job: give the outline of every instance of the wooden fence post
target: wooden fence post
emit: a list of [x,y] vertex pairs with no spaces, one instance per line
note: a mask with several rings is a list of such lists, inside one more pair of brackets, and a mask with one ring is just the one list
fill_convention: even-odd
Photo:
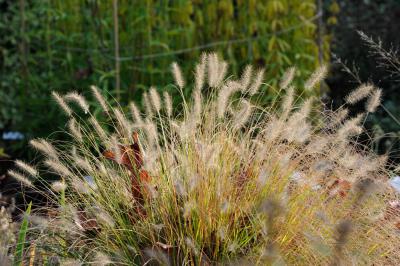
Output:
[[115,59],[115,80],[116,98],[119,102],[120,98],[120,65],[119,44],[119,36],[118,27],[119,29],[118,22],[118,0],[113,0],[113,12],[114,32],[114,49],[115,55],[114,53]]

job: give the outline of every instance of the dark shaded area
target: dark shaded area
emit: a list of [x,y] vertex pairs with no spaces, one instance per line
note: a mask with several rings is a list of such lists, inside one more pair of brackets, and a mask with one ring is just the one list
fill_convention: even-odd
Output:
[[[383,99],[382,103],[385,108],[380,107],[376,113],[368,115],[365,126],[373,140],[371,144],[375,150],[381,154],[388,154],[392,160],[400,162],[400,124],[394,119],[400,120],[400,73],[391,73],[395,70],[389,66],[385,67],[379,64],[379,59],[360,37],[356,31],[361,31],[375,40],[380,39],[386,50],[400,48],[400,1],[396,0],[350,1],[344,0],[338,2],[340,9],[338,17],[338,22],[332,29],[334,35],[331,46],[331,51],[359,76],[362,82],[371,82],[383,89]],[[344,104],[344,97],[358,85],[354,77],[344,72],[342,67],[338,64],[331,64],[332,72],[328,81],[332,106],[336,108]],[[350,108],[352,114],[364,111],[365,101]],[[365,140],[369,139],[364,135]]]

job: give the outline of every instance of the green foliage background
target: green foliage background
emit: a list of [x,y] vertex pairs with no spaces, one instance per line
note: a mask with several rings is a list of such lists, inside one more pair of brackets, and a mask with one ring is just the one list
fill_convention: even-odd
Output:
[[[314,0],[188,0],[166,1],[146,0],[138,1],[120,0],[118,11],[119,44],[121,61],[121,100],[122,106],[131,100],[140,100],[140,95],[151,85],[162,86],[172,81],[169,71],[171,62],[179,61],[187,78],[192,74],[192,67],[202,51],[217,50],[230,64],[236,74],[247,62],[266,69],[266,80],[273,86],[268,86],[265,101],[274,96],[274,88],[280,75],[288,66],[297,65],[300,78],[308,75],[318,64],[318,47],[316,43],[316,8]],[[0,128],[20,130],[29,138],[47,135],[61,126],[64,120],[50,98],[50,91],[55,90],[62,92],[75,89],[84,94],[89,94],[89,85],[96,84],[111,97],[115,97],[115,75],[113,1],[87,0],[44,0],[32,1],[24,0],[12,1],[0,0],[0,7],[3,14],[0,19],[0,61],[1,65],[0,116]],[[325,42],[325,58],[329,50],[327,37]],[[195,47],[203,49],[187,49]],[[170,88],[172,94],[177,93]]]

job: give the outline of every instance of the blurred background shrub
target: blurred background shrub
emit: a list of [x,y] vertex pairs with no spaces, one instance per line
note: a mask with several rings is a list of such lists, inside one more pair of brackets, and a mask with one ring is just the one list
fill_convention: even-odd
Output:
[[[74,89],[86,95],[91,84],[95,84],[109,96],[118,99],[123,107],[131,100],[140,101],[140,95],[152,85],[169,91],[173,95],[177,93],[173,87],[160,87],[172,81],[169,71],[171,62],[176,61],[182,66],[185,76],[189,78],[192,65],[203,51],[216,51],[228,61],[236,74],[248,63],[265,68],[267,84],[263,100],[267,102],[276,97],[277,79],[288,66],[296,65],[298,69],[297,80],[301,80],[321,63],[334,62],[333,53],[350,67],[354,64],[360,68],[358,75],[363,82],[371,81],[384,89],[384,108],[380,108],[376,114],[369,116],[366,125],[375,140],[372,144],[377,151],[388,154],[395,160],[399,151],[400,111],[399,77],[391,74],[393,70],[376,64],[377,59],[356,33],[359,29],[375,39],[380,38],[385,48],[399,46],[400,0],[361,0],[357,1],[335,0],[191,0],[166,1],[144,0],[139,1],[61,0],[18,0],[12,1],[0,0],[0,132],[2,137],[6,136],[17,137],[1,141],[2,154],[10,154],[14,157],[29,157],[28,149],[24,149],[25,141],[34,137],[60,136],[54,132],[64,127],[62,116],[50,97],[50,91],[55,90],[61,93]],[[322,98],[328,108],[341,106],[344,95],[357,85],[355,79],[344,72],[339,64],[331,64],[331,74],[326,85],[311,93]],[[356,112],[365,107],[361,104],[351,111]],[[19,142],[22,133],[24,140]],[[185,93],[189,94],[191,87]]]
[[[317,8],[314,0],[280,0],[266,1],[244,0],[229,0],[131,1],[70,0],[36,1],[23,0],[13,1],[0,0],[0,32],[2,37],[0,43],[1,80],[0,101],[0,128],[6,131],[20,131],[27,138],[46,136],[61,127],[61,115],[50,98],[50,91],[55,90],[61,92],[74,89],[86,95],[91,84],[95,84],[125,105],[130,100],[140,100],[140,95],[151,85],[160,86],[171,81],[170,65],[174,60],[179,62],[186,76],[202,51],[216,50],[233,66],[235,74],[248,63],[261,67],[266,66],[266,80],[271,83],[265,97],[265,101],[274,96],[273,86],[277,83],[277,79],[287,67],[294,65],[298,67],[300,77],[306,77],[318,64],[318,45],[316,40],[317,20]],[[329,55],[329,45],[324,35],[324,57]]]

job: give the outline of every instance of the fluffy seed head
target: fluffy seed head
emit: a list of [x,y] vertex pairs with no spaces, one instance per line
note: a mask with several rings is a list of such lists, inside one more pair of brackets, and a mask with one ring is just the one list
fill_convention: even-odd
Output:
[[251,96],[257,93],[260,88],[260,87],[262,84],[264,76],[264,69],[260,69],[257,73],[253,82],[253,83],[249,89],[249,93]]
[[228,68],[228,66],[227,62],[223,61],[222,60],[219,64],[218,70],[218,74],[217,85],[220,85],[223,81],[226,75]]
[[340,140],[343,140],[348,138],[349,137],[360,134],[362,132],[362,128],[360,126],[361,121],[364,116],[364,114],[359,114],[359,115],[351,119],[346,121],[341,128],[339,128],[338,132],[338,136]]
[[210,87],[215,87],[217,82],[218,72],[218,57],[216,53],[212,53],[208,54],[207,63],[208,61],[208,69],[207,67],[208,75],[207,79]]
[[283,75],[280,82],[280,88],[283,90],[285,90],[292,82],[296,72],[296,68],[295,67],[291,67],[287,69]]
[[229,81],[221,90],[218,96],[217,107],[217,112],[218,118],[223,118],[225,115],[226,110],[229,99],[229,98],[232,94],[240,89],[241,85],[240,83],[233,81]]
[[242,88],[241,87],[242,92],[246,92],[251,81],[253,69],[252,65],[247,65],[245,68],[245,69],[242,74],[240,81]]
[[326,65],[322,65],[315,71],[305,83],[304,87],[306,88],[304,89],[310,90],[312,89],[323,80],[326,76],[328,72],[328,69]]
[[183,216],[186,218],[188,218],[192,212],[195,208],[196,204],[192,201],[189,201],[184,204],[184,211]]
[[68,127],[70,132],[74,138],[80,142],[84,141],[83,140],[83,136],[79,126],[74,118],[71,118],[68,123]]
[[151,101],[152,103],[153,108],[157,111],[155,112],[159,112],[161,108],[161,101],[160,96],[156,89],[153,87],[151,87],[149,92]]
[[357,89],[352,91],[346,98],[346,102],[349,104],[354,104],[365,98],[369,96],[374,89],[374,86],[370,84],[361,84]]
[[196,65],[195,74],[195,91],[197,90],[201,91],[203,88],[205,80],[205,72],[207,61],[207,55],[204,53],[203,52],[201,59],[201,61]]
[[83,263],[78,260],[72,259],[64,259],[62,260],[60,265],[65,266],[81,266]]
[[115,226],[115,222],[113,218],[106,212],[102,210],[98,210],[96,216],[98,218],[99,222],[100,222],[112,228],[113,227]]
[[33,185],[32,183],[27,177],[22,174],[12,170],[9,170],[7,174],[14,178],[18,181],[25,185],[29,187],[33,187]]
[[51,184],[51,190],[55,191],[53,192],[58,192],[65,191],[65,190],[67,187],[66,183],[63,181],[56,181]]
[[79,193],[85,194],[89,194],[92,191],[97,190],[97,185],[92,177],[93,176],[83,176],[83,179],[75,177],[71,178],[71,184],[74,189],[75,190]]
[[186,237],[185,238],[185,242],[188,248],[189,248],[197,255],[199,251],[198,252],[198,248],[197,248],[195,243],[192,238]]
[[299,111],[298,111],[291,115],[287,122],[286,127],[282,135],[286,139],[290,142],[303,143],[308,139],[310,135],[311,127],[307,121],[307,119],[310,113],[313,99],[311,98],[305,101]]
[[85,114],[89,113],[89,106],[86,101],[84,97],[78,93],[76,92],[71,92],[67,94],[64,97],[66,100],[74,102],[80,106],[81,108],[85,113]]
[[108,113],[109,111],[108,105],[107,104],[104,98],[99,91],[99,90],[96,86],[92,85],[90,87],[92,91],[93,94],[104,111]]
[[65,101],[63,99],[57,92],[53,91],[52,94],[53,98],[55,99],[58,104],[64,111],[68,116],[72,116],[72,111]]
[[28,219],[32,224],[34,227],[42,230],[46,229],[48,227],[49,223],[48,219],[47,219],[43,216],[40,215],[30,214],[28,218]]
[[63,177],[69,177],[73,176],[72,172],[64,165],[61,162],[49,159],[47,159],[44,163],[52,170],[56,173]]
[[208,83],[210,87],[217,87],[220,85],[224,78],[226,74],[227,68],[227,63],[221,60],[219,60],[218,55],[215,53],[210,53],[208,56],[207,60],[208,66]]
[[129,106],[130,108],[131,115],[136,123],[141,124],[143,123],[143,121],[139,110],[135,104],[134,102],[130,102]]
[[373,91],[371,96],[369,98],[366,105],[366,110],[371,113],[375,112],[377,108],[381,103],[382,90],[381,89],[377,89]]
[[154,115],[153,112],[153,108],[149,98],[149,96],[147,92],[144,92],[143,95],[143,99],[146,112],[148,118],[152,117]]
[[331,122],[332,126],[335,126],[340,124],[348,117],[349,111],[347,108],[343,108],[334,113],[334,117],[332,119],[333,121]]
[[195,120],[199,120],[201,116],[202,106],[202,98],[201,91],[199,90],[195,90],[193,93],[193,112],[194,118]]
[[130,136],[131,130],[131,126],[129,122],[125,117],[123,113],[117,108],[115,108],[114,111],[115,116],[118,122],[119,127],[122,131],[121,133],[127,138],[131,137]]
[[90,117],[89,120],[90,124],[91,123],[95,130],[98,135],[102,141],[108,140],[107,139],[107,135],[106,133],[99,123],[95,117]]
[[294,87],[292,86],[290,86],[287,90],[286,94],[283,100],[282,108],[282,112],[281,119],[284,120],[287,118],[293,107],[294,97]]
[[36,169],[32,166],[20,160],[16,160],[15,162],[18,167],[19,168],[25,172],[32,176],[37,176],[38,173]]
[[54,159],[58,160],[58,154],[54,147],[48,142],[46,140],[42,139],[35,139],[30,141],[30,145],[34,148],[42,152],[47,156]]
[[143,251],[143,252],[149,259],[147,260],[152,261],[153,261],[161,265],[170,265],[170,259],[168,255],[160,248],[145,248]]
[[121,162],[122,156],[120,146],[118,142],[117,137],[114,135],[112,135],[111,138],[111,147],[114,153],[115,157],[117,163],[121,164]]
[[145,128],[149,142],[150,143],[154,144],[158,142],[157,126],[156,128],[156,126],[151,120],[147,119],[145,124]]
[[238,129],[245,125],[249,118],[250,118],[252,111],[252,107],[249,101],[245,100],[242,100],[240,104],[241,108],[237,113],[235,116],[233,124],[234,126],[234,128]]
[[167,91],[164,91],[163,93],[164,99],[165,109],[168,116],[169,117],[173,116],[172,115],[172,101],[171,97]]
[[175,61],[173,64],[172,62],[172,72],[176,83],[178,87],[182,89],[185,85],[185,83],[181,70],[179,66]]
[[94,260],[94,264],[100,266],[112,265],[113,263],[113,261],[105,254],[101,252],[96,252],[96,255]]
[[309,99],[305,100],[301,107],[300,111],[299,109],[300,118],[302,119],[306,119],[310,114],[314,100],[313,98],[307,98]]
[[94,171],[93,170],[93,169],[90,164],[88,160],[86,158],[84,159],[80,157],[76,154],[73,155],[75,163],[76,161],[77,166],[78,166],[88,172]]

